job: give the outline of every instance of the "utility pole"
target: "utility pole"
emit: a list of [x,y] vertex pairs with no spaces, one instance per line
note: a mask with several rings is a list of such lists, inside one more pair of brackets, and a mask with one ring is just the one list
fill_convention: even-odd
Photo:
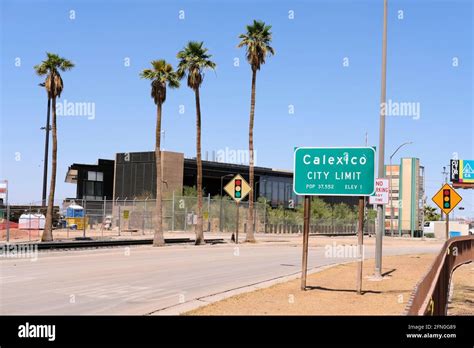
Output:
[[[387,0],[384,0],[384,13],[383,26],[382,49],[381,97],[380,100],[380,122],[379,137],[378,160],[378,178],[384,178],[384,158],[385,136],[386,97],[386,80],[387,36],[387,6],[388,8]],[[383,205],[377,205],[377,218],[378,224],[376,234],[375,266],[374,278],[382,279],[381,269],[382,271],[382,241],[385,228],[383,209]]]
[[43,128],[41,128],[45,130],[45,142],[44,165],[43,180],[42,201],[42,207],[46,206],[47,185],[48,169],[49,147],[49,143],[50,121],[50,116],[51,98],[48,97],[47,118],[46,122],[46,126]]

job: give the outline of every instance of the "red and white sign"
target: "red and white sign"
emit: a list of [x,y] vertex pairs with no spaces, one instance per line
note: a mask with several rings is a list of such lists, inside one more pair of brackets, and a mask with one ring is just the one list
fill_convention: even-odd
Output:
[[369,203],[372,204],[377,204],[379,205],[384,204],[388,204],[389,200],[389,179],[383,178],[377,178],[375,181],[375,193],[374,195],[369,197]]
[[8,189],[8,183],[5,179],[5,181],[0,181],[0,203],[2,204],[6,204],[6,200]]

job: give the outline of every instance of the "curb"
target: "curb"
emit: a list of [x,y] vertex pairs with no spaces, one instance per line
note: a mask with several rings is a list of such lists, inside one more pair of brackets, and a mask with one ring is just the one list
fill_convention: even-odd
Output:
[[[210,304],[241,294],[250,292],[261,289],[267,288],[277,284],[283,283],[300,278],[301,276],[301,271],[299,271],[291,274],[279,277],[236,288],[213,294],[201,297],[179,304],[174,305],[144,314],[147,315],[181,315],[185,313]],[[314,267],[308,270],[307,274],[314,274],[336,266],[342,265],[355,262],[356,261],[348,261],[344,262]]]

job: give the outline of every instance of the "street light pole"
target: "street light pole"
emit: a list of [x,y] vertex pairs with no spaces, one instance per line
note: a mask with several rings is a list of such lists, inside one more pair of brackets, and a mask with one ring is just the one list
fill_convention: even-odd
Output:
[[[386,62],[387,54],[386,56],[387,48],[387,6],[388,8],[387,0],[384,0],[383,38],[382,39],[382,58],[381,87],[380,110],[379,148],[378,149],[378,178],[384,178],[384,158],[385,136],[386,97]],[[382,241],[385,228],[384,224],[383,205],[377,205],[377,214],[378,226],[376,234],[375,263],[375,278],[382,278],[381,270],[382,268]]]
[[[399,149],[406,145],[414,143],[410,141],[402,144],[394,151],[390,157],[390,172],[389,183],[390,203],[390,227],[391,237],[393,237],[393,223],[394,215],[393,208],[392,187],[393,168],[392,167],[392,159]],[[400,188],[399,191],[400,193]]]
[[47,185],[48,169],[49,146],[49,142],[50,122],[50,116],[51,98],[48,97],[47,117],[45,129],[45,143],[44,164],[43,180],[42,201],[42,207],[46,206]]

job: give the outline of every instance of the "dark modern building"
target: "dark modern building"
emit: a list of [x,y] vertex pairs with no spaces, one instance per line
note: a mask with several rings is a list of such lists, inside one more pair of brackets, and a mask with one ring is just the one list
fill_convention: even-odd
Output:
[[[70,166],[66,176],[66,182],[77,183],[76,198],[90,200],[115,199],[154,198],[156,190],[156,175],[155,156],[154,151],[149,152],[117,153],[115,160],[109,160],[99,159],[97,165],[87,164],[74,164]],[[274,206],[282,205],[286,207],[291,199],[296,206],[303,198],[294,194],[292,187],[293,173],[290,171],[280,170],[264,167],[255,167],[255,186],[256,198],[264,197]],[[181,194],[184,186],[196,186],[197,169],[196,158],[185,158],[183,153],[163,151],[162,156],[163,189],[164,195]],[[221,194],[222,187],[234,176],[240,174],[248,181],[249,166],[203,160],[202,164],[203,168],[203,188],[205,193],[213,196]],[[356,204],[357,197],[323,197],[325,201],[333,203],[344,202],[351,204]]]
[[94,201],[95,200],[103,200],[105,196],[107,200],[113,199],[114,173],[115,160],[99,159],[97,164],[79,164],[75,163],[70,166],[66,175],[65,182],[76,184],[76,198]]

